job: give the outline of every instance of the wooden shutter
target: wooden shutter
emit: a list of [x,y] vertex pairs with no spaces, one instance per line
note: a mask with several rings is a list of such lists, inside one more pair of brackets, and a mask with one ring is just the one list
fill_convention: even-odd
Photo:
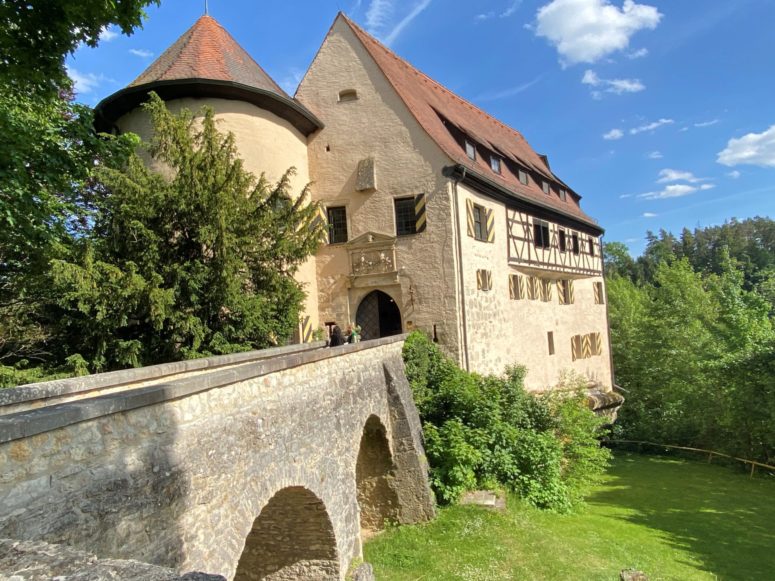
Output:
[[595,343],[594,355],[602,355],[602,350],[601,333],[597,332],[599,333],[594,333]]
[[301,338],[303,343],[308,343],[312,342],[313,331],[310,316],[304,316],[301,321]]
[[509,291],[510,299],[514,300],[517,299],[517,282],[516,275],[509,275]]
[[415,205],[415,231],[418,233],[424,232],[426,228],[426,194],[420,194],[416,196],[414,201]]
[[581,357],[581,335],[576,335],[571,338],[571,348],[572,360],[575,361]]
[[514,274],[509,276],[509,282],[510,298],[515,300],[519,300],[525,298],[524,278],[523,276]]
[[488,291],[492,289],[492,271],[488,270],[485,271],[486,281],[486,290],[489,290]]
[[494,242],[494,214],[493,210],[485,210],[486,218],[485,222],[486,224],[486,240],[489,244]]
[[592,343],[591,345],[592,338],[592,334],[585,334],[582,338],[582,358],[590,358],[592,355]]
[[601,304],[600,289],[599,283],[595,282],[593,284],[594,300],[595,304]]
[[321,232],[321,243],[327,244],[329,240],[329,230],[327,217],[326,210],[320,205],[317,210],[317,214],[312,221],[311,225],[313,229],[317,228],[322,225]]
[[552,302],[552,288],[553,286],[550,280],[546,279],[541,279],[541,297],[544,302]]
[[467,234],[470,238],[475,236],[474,218],[474,204],[472,199],[466,199],[467,226]]
[[574,296],[574,291],[573,280],[568,279],[570,280],[567,280],[568,290],[568,304],[574,304],[575,301]]

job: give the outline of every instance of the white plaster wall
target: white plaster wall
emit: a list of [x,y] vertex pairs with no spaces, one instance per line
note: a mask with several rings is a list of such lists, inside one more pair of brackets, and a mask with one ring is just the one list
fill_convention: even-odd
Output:
[[[396,259],[399,270],[399,284],[369,288],[348,289],[349,259],[346,245],[327,245],[316,254],[321,321],[334,321],[341,326],[354,319],[359,302],[367,292],[376,288],[397,298],[406,331],[416,327],[431,333],[435,324],[441,344],[454,358],[459,356],[458,317],[451,207],[448,180],[442,176],[442,168],[450,163],[419,125],[347,25],[340,18],[334,25],[299,88],[296,98],[324,121],[325,128],[310,138],[309,152],[310,170],[315,182],[315,196],[327,206],[346,206],[350,240],[369,231],[395,236],[394,198],[426,193],[427,197],[427,230],[423,233],[397,238]],[[358,161],[368,157],[376,158],[377,191],[358,192],[355,188]],[[339,91],[355,88],[358,100],[339,103]]]
[[[223,133],[230,132],[234,134],[236,143],[245,168],[257,177],[263,173],[272,182],[279,180],[289,168],[294,167],[297,173],[291,178],[291,193],[297,196],[310,181],[307,154],[307,138],[285,119],[249,103],[234,100],[211,98],[184,98],[166,102],[171,112],[176,113],[185,108],[197,114],[206,106],[214,110],[218,129]],[[296,278],[304,286],[307,296],[303,311],[312,317],[313,327],[318,326],[317,285],[314,255],[299,268]],[[147,140],[153,135],[149,116],[138,108],[119,119],[117,124],[121,132],[132,131]]]
[[[518,363],[527,366],[526,386],[529,390],[540,391],[557,385],[565,370],[572,370],[602,384],[607,389],[612,385],[605,305],[594,304],[593,283],[602,281],[601,277],[574,277],[575,302],[570,305],[559,305],[556,283],[552,289],[552,300],[548,302],[524,299],[512,301],[509,294],[509,274],[537,275],[554,280],[569,276],[562,273],[535,270],[525,271],[509,266],[508,258],[506,209],[504,205],[458,184],[459,218],[463,227],[462,236],[463,256],[462,269],[465,291],[465,317],[471,369],[483,373],[501,374],[507,365]],[[495,243],[476,240],[466,234],[466,198],[494,212]],[[571,361],[571,336],[578,334],[585,334],[599,332],[602,340],[602,355]],[[488,291],[477,290],[476,269],[492,270],[492,289]],[[551,330],[554,334],[555,354],[549,356],[547,334]]]

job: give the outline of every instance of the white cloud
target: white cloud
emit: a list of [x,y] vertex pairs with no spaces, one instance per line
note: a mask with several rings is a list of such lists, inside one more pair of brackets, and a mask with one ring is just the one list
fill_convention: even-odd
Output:
[[749,133],[740,138],[729,140],[726,148],[718,154],[717,162],[727,166],[734,166],[744,164],[775,168],[775,124],[762,133]]
[[663,190],[655,192],[649,192],[638,195],[638,197],[651,200],[672,198],[677,197],[682,197],[694,193],[700,189],[696,186],[684,184],[672,184],[666,186]]
[[661,159],[663,158],[663,154],[659,151],[653,151],[648,153],[646,157],[649,159],[656,160]]
[[718,119],[714,119],[708,121],[696,123],[695,122],[694,127],[698,128],[702,128],[712,126],[716,124],[721,120]]
[[715,185],[713,184],[702,184],[700,187],[701,192],[702,191],[706,191],[715,188]]
[[[632,93],[644,90],[645,86],[637,79],[602,79],[592,70],[587,69],[584,74],[581,82],[583,84],[602,89],[603,92],[620,95],[624,93]],[[602,94],[600,90],[592,92],[593,97],[600,98]]]
[[624,132],[621,129],[615,128],[603,135],[603,139],[608,140],[616,140],[620,139],[624,136]]
[[630,129],[629,132],[631,135],[635,135],[644,132],[652,131],[656,129],[665,125],[673,124],[675,120],[662,118],[657,121],[653,122],[634,128]]
[[645,218],[653,218],[658,216],[658,214],[650,212],[645,212],[641,215]]
[[475,101],[494,101],[514,96],[530,88],[542,80],[543,74],[530,81],[516,86],[499,91],[489,92],[483,93],[474,98]]
[[92,73],[82,73],[75,69],[67,66],[67,74],[73,81],[75,91],[80,94],[86,94],[90,93],[99,87],[105,82],[113,82],[113,79],[111,79],[102,74],[96,75]]
[[475,20],[480,21],[488,20],[494,18],[495,18],[496,14],[494,11],[490,11],[486,13],[480,13],[475,16]]
[[281,79],[279,83],[282,89],[289,95],[293,95],[297,89],[304,75],[304,71],[296,68],[291,68],[291,70]]
[[99,37],[99,41],[104,42],[109,42],[113,40],[119,36],[119,32],[116,31],[108,27],[102,27]]
[[692,172],[670,169],[664,169],[659,172],[659,178],[656,183],[669,183],[679,181],[685,181],[691,183],[697,183],[707,181],[707,178],[697,178]]
[[741,172],[736,170],[732,170],[734,171],[729,172],[725,175],[730,178],[733,179],[737,179],[741,177]]
[[610,54],[627,48],[631,36],[641,29],[655,29],[662,17],[656,7],[643,4],[638,4],[633,0],[624,0],[622,7],[614,5],[608,0],[553,0],[537,10],[535,34],[548,40],[558,50],[562,64],[594,63]]
[[632,60],[646,57],[649,53],[648,49],[642,48],[635,51],[631,52],[626,55],[628,59]]
[[134,55],[143,58],[149,58],[155,55],[154,54],[154,53],[148,50],[144,49],[130,49],[129,52]]

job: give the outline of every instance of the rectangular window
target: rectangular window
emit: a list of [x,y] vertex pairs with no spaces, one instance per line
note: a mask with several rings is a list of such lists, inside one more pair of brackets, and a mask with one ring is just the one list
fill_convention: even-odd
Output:
[[478,240],[486,240],[485,232],[486,228],[485,221],[485,210],[480,206],[474,204],[473,210],[474,238]]
[[604,299],[604,290],[602,282],[595,282],[593,285],[594,296],[594,300],[595,304],[604,304],[605,300]]
[[567,246],[566,233],[564,230],[560,229],[558,233],[558,243],[560,252],[566,252],[567,250]]
[[552,331],[547,332],[548,350],[549,355],[554,355],[555,353],[555,349],[553,333]]
[[580,252],[579,238],[578,234],[574,233],[572,235],[572,251],[573,253],[578,255]]
[[537,248],[549,248],[550,244],[549,227],[547,222],[536,220],[534,222],[534,243]]
[[488,291],[492,289],[492,275],[491,271],[481,269],[477,271],[477,287],[479,290]]
[[567,190],[560,188],[559,191],[559,196],[562,201],[566,201],[567,195]]
[[568,279],[561,279],[557,281],[558,293],[558,300],[561,305],[568,305],[573,304],[574,301],[573,284],[572,280]]
[[465,142],[465,150],[467,155],[470,159],[475,160],[476,158],[476,149],[474,144],[470,141],[466,139]]
[[509,285],[510,299],[515,300],[520,300],[525,298],[524,282],[524,278],[520,275],[513,274],[509,276]]
[[500,174],[501,172],[501,160],[498,156],[492,155],[490,157],[490,162],[491,168],[495,173]]
[[396,232],[396,236],[401,236],[415,234],[417,231],[415,208],[415,197],[409,198],[399,198],[394,200],[395,208]]
[[331,207],[327,208],[327,215],[329,231],[329,243],[334,244],[348,242],[346,207],[342,206],[340,207]]
[[591,236],[588,240],[588,252],[590,256],[594,256],[595,255],[594,244],[594,240]]
[[522,184],[527,185],[529,181],[527,172],[519,168],[518,172],[518,176],[519,180]]
[[583,340],[581,335],[575,335],[571,337],[571,352],[573,361],[584,358],[583,355]]
[[545,181],[543,181],[542,184],[542,189],[545,194],[550,194],[550,186],[549,182]]

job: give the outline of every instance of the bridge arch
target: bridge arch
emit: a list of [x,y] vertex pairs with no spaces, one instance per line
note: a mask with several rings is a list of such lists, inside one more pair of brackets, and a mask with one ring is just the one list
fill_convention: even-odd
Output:
[[357,497],[360,514],[361,537],[367,537],[384,528],[386,522],[398,522],[399,512],[399,501],[395,486],[395,465],[391,452],[386,428],[376,415],[370,415],[366,421],[362,432],[356,465],[356,477]]
[[337,546],[332,524],[323,501],[306,488],[299,486],[282,488],[268,502],[255,520],[249,533],[234,577],[234,581],[312,579],[323,581],[340,579]]

